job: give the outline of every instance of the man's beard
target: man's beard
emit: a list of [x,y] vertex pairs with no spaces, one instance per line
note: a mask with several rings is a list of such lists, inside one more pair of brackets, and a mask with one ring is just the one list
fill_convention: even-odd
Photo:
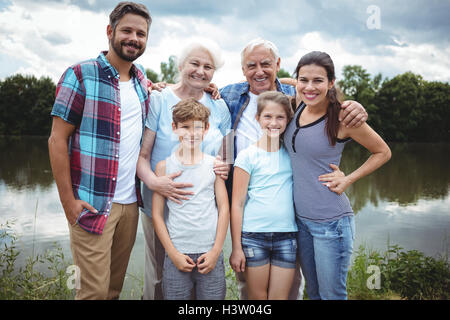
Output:
[[[133,62],[135,60],[143,54],[145,50],[145,46],[144,48],[136,43],[137,42],[131,42],[133,41],[127,42],[123,41],[119,43],[116,43],[115,39],[115,35],[113,35],[112,43],[112,47],[115,53],[122,59],[129,62]],[[131,55],[127,55],[124,50],[123,47],[129,45],[133,46],[136,49],[138,50],[135,54]]]

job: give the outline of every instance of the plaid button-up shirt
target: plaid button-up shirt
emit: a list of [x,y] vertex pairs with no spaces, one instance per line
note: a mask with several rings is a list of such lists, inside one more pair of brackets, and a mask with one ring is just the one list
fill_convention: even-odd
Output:
[[[90,233],[101,234],[110,212],[116,186],[119,161],[119,153],[121,109],[118,72],[108,61],[105,56],[107,52],[101,52],[97,59],[89,60],[70,67],[63,74],[56,88],[56,98],[51,114],[77,127],[70,139],[69,152],[72,186],[75,198],[86,201],[99,211],[94,213],[84,208],[77,220],[79,226]],[[145,121],[149,108],[149,97],[147,89],[147,81],[142,67],[133,64],[131,71],[132,79],[142,108],[142,133],[145,127]],[[129,177],[136,180],[136,189],[138,204],[142,206],[139,180],[135,177]]]

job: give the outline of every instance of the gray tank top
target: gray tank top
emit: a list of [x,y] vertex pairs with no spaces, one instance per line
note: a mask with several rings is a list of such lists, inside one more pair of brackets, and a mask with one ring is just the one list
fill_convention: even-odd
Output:
[[214,187],[216,176],[213,170],[214,161],[214,157],[205,154],[201,163],[191,166],[182,165],[176,157],[174,152],[172,155],[166,159],[166,174],[182,171],[181,175],[174,179],[175,182],[181,182],[194,184],[192,188],[185,188],[186,191],[193,191],[195,195],[189,196],[190,200],[183,200],[181,205],[167,199],[167,205],[169,210],[166,222],[167,229],[172,242],[178,251],[185,254],[193,254],[204,253],[210,250],[213,246],[215,241],[218,218],[218,213],[215,198],[215,189]]
[[318,180],[318,176],[334,171],[328,166],[331,164],[340,165],[341,155],[345,145],[350,139],[339,140],[334,147],[330,145],[327,134],[325,130],[326,115],[316,121],[307,125],[301,127],[298,125],[301,113],[304,109],[305,105],[301,104],[297,110],[293,119],[288,126],[285,132],[284,141],[286,148],[290,154],[293,172],[293,188],[295,209],[297,217],[304,218],[318,222],[324,222],[336,220],[346,216],[354,215],[348,198],[344,193],[339,195],[331,191]]

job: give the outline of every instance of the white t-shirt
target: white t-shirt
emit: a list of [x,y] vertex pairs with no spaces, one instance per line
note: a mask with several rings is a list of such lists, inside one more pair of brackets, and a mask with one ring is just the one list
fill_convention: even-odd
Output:
[[123,204],[129,204],[137,201],[135,185],[136,166],[140,148],[140,142],[142,134],[141,120],[142,114],[140,101],[134,86],[133,80],[125,82],[119,82],[120,87],[121,113],[119,155],[119,163],[116,187],[113,202]]
[[262,131],[260,126],[255,117],[257,110],[257,100],[258,96],[250,92],[249,93],[250,99],[248,104],[241,117],[235,132],[236,142],[236,156],[241,151],[253,144],[262,137]]

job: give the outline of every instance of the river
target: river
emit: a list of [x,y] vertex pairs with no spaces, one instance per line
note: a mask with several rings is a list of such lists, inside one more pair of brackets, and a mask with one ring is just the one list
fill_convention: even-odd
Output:
[[[406,250],[419,250],[430,256],[448,256],[450,221],[450,171],[447,167],[450,156],[450,144],[402,144],[390,143],[392,158],[387,164],[371,175],[357,182],[346,191],[355,212],[356,233],[355,250],[362,244],[369,248],[385,251],[388,243],[398,245]],[[23,263],[28,255],[40,253],[58,243],[70,259],[70,249],[68,228],[52,175],[49,161],[46,138],[32,137],[10,138],[0,137],[0,224],[14,220],[14,229],[19,237],[18,244],[22,252],[18,262]],[[144,261],[144,239],[140,224],[121,298],[130,299],[140,299]],[[363,163],[368,156],[367,151],[355,144],[348,144],[344,152],[340,168],[347,174]],[[227,258],[231,249],[231,241],[228,234],[224,249]]]

